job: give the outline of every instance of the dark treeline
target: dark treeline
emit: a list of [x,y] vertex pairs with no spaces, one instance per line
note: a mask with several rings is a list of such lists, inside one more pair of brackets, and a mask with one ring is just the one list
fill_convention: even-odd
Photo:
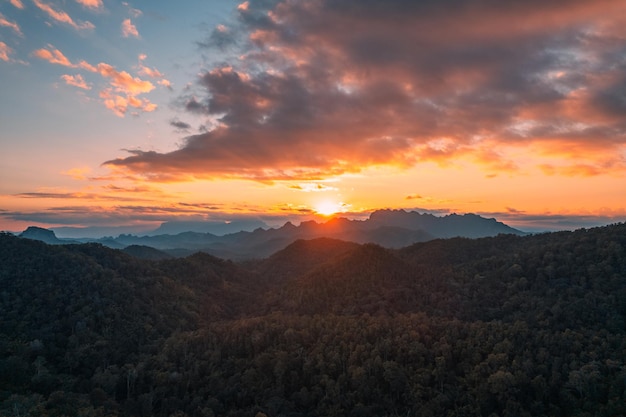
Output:
[[522,237],[505,235],[492,238],[435,240],[395,250],[328,239],[298,241],[269,258],[237,264],[200,253],[182,259],[144,260],[96,244],[55,246],[0,233],[0,416],[190,416],[626,416],[626,224],[600,228]]

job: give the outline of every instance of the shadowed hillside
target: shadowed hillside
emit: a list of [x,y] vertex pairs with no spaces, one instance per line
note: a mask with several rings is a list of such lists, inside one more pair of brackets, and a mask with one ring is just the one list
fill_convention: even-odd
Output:
[[508,235],[478,239],[454,238],[418,243],[398,250],[327,239],[299,240],[266,259],[239,264],[201,253],[183,259],[143,260],[96,244],[54,246],[5,234],[0,235],[0,370],[0,416],[43,416],[81,415],[98,416],[257,416],[346,416],[444,415],[455,416],[610,416],[625,415],[626,375],[626,224],[600,228],[520,237]]

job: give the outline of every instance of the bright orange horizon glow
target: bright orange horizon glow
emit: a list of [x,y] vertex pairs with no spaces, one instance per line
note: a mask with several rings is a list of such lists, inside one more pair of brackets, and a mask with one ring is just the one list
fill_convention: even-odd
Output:
[[316,204],[314,207],[315,212],[323,216],[328,217],[332,216],[342,211],[343,209],[342,205],[333,201],[329,200],[323,200]]

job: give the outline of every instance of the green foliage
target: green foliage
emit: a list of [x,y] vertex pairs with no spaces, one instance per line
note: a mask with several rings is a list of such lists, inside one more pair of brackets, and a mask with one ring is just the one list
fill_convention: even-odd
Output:
[[201,253],[183,259],[143,260],[97,245],[53,246],[0,233],[0,416],[349,416],[613,416],[626,414],[626,224],[602,228],[522,237],[504,235],[493,238],[436,240],[393,251],[374,245],[359,245],[323,239],[297,243],[265,260],[238,265]]

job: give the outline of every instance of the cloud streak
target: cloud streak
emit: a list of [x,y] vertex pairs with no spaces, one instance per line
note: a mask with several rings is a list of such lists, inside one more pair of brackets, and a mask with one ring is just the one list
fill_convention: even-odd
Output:
[[13,30],[18,36],[23,37],[23,33],[22,33],[21,29],[17,23],[10,21],[1,13],[0,14],[0,26],[8,27],[9,28]]
[[77,30],[91,30],[96,27],[89,21],[79,22],[74,21],[67,13],[61,10],[56,10],[50,5],[45,3],[40,0],[33,0],[34,4],[56,22],[66,24],[72,27]]
[[[379,165],[409,167],[426,162],[448,165],[462,160],[478,165],[488,173],[541,170],[553,165],[554,175],[602,175],[607,165],[615,172],[626,173],[626,95],[624,71],[626,47],[626,3],[611,1],[499,1],[449,0],[439,2],[314,0],[307,2],[245,2],[238,6],[236,22],[214,28],[213,47],[234,47],[238,58],[200,74],[195,92],[182,98],[184,111],[218,121],[210,131],[186,137],[180,149],[167,153],[134,150],[129,156],[105,162],[141,175],[171,179],[231,177],[264,181],[323,178]],[[516,159],[522,150],[532,156],[531,162]]]
[[48,45],[48,49],[42,48],[35,51],[31,54],[36,57],[47,61],[52,64],[60,65],[65,67],[83,69],[92,72],[97,72],[97,68],[83,60],[79,61],[77,64],[73,64],[61,51],[55,48],[51,45]]
[[90,90],[91,86],[86,83],[86,82],[80,74],[75,75],[71,75],[65,74],[61,76],[61,78],[67,85],[69,85],[82,89],[86,90]]

